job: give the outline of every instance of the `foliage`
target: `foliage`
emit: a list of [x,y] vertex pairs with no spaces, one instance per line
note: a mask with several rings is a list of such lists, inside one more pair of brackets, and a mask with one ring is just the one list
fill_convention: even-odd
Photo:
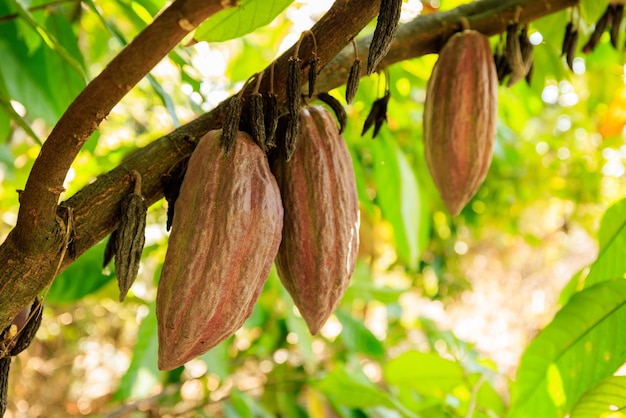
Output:
[[[624,117],[617,110],[625,108],[624,53],[610,47],[607,33],[596,50],[587,56],[578,51],[576,73],[569,72],[560,56],[562,33],[571,12],[562,10],[530,24],[537,39],[533,83],[500,88],[497,145],[487,181],[458,218],[448,217],[424,163],[421,122],[426,83],[437,56],[429,55],[395,64],[384,74],[362,79],[354,104],[347,107],[350,122],[344,134],[354,161],[362,212],[361,245],[357,269],[339,309],[317,336],[311,336],[273,270],[250,319],[236,335],[191,363],[171,372],[157,371],[155,293],[167,242],[165,201],[151,206],[140,277],[123,306],[118,306],[114,272],[100,269],[104,242],[95,246],[58,277],[46,295],[45,322],[31,357],[43,362],[64,347],[69,360],[55,372],[65,374],[56,403],[48,399],[49,416],[143,410],[157,415],[230,416],[453,417],[598,416],[624,409],[626,381],[616,373],[626,362],[626,335],[623,330],[626,296],[624,249],[626,242]],[[71,101],[111,58],[165,6],[162,0],[55,2],[0,1],[0,139],[2,235],[6,236],[16,220],[18,196],[42,142]],[[332,3],[246,0],[240,8],[208,20],[196,33],[199,44],[177,47],[114,110],[81,151],[66,180],[65,200],[99,175],[118,165],[128,154],[213,107],[234,92],[241,82],[273,59],[299,36],[300,23],[324,12]],[[429,308],[460,306],[472,287],[468,265],[482,257],[493,263],[501,262],[489,252],[519,240],[541,251],[547,241],[572,239],[575,229],[598,237],[599,256],[570,279],[540,325],[542,329],[527,346],[514,375],[478,346],[482,336],[466,341],[425,311]],[[68,377],[86,368],[88,349],[94,344],[124,360],[104,392],[75,391]],[[391,93],[387,123],[375,140],[360,133],[371,103],[381,95],[387,82]],[[581,29],[585,38],[608,2],[581,1]],[[451,9],[461,2],[446,0],[441,9]],[[331,94],[344,98],[343,86]],[[518,297],[513,284],[509,298]],[[38,399],[25,398],[34,406]]]

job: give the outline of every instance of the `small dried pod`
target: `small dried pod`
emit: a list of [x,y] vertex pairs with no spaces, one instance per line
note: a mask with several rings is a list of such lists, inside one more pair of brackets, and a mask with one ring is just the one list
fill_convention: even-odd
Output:
[[528,34],[527,26],[523,26],[520,32],[519,37],[520,48],[524,65],[526,72],[525,77],[528,84],[529,84],[532,76],[532,72],[534,57],[534,45],[530,41]]
[[374,71],[379,63],[386,55],[397,33],[401,11],[402,4],[402,0],[381,0],[377,22],[369,49],[367,67],[367,75],[371,75]]
[[249,122],[252,136],[254,140],[264,152],[268,151],[263,103],[263,96],[257,92],[251,94],[249,97]]
[[511,75],[511,70],[506,57],[503,52],[498,54],[494,55],[494,60],[496,68],[499,83],[502,84],[507,77]]
[[355,97],[357,92],[360,80],[361,74],[361,61],[357,58],[353,63],[350,70],[346,86],[346,103],[351,104]]
[[291,160],[292,156],[294,153],[298,142],[298,138],[300,130],[300,119],[297,114],[296,116],[290,114],[285,117],[287,118],[285,134],[284,139],[284,149],[286,160],[287,161]]
[[264,105],[264,124],[266,131],[266,144],[269,149],[276,147],[276,131],[278,126],[279,114],[279,109],[276,95],[272,92],[269,92],[263,95]]
[[382,125],[387,119],[387,108],[390,97],[390,93],[388,89],[384,96],[378,99],[374,102],[370,111],[364,123],[364,126],[361,135],[362,137],[373,125],[374,127],[372,138],[376,137]]
[[225,154],[228,155],[234,143],[239,127],[242,109],[242,98],[238,95],[232,97],[228,103],[222,129],[221,144]]
[[320,100],[326,104],[332,109],[336,116],[338,120],[339,124],[339,133],[343,132],[347,123],[348,118],[345,109],[338,99],[337,99],[326,92],[320,92],[317,96],[319,100]]
[[119,226],[114,235],[110,239],[115,239],[115,269],[118,282],[118,286],[120,291],[119,300],[123,302],[128,291],[136,279],[139,270],[142,251],[144,246],[147,210],[147,204],[141,193],[141,176],[137,171],[133,171],[135,183],[134,191],[123,198],[121,206],[121,218]]
[[167,213],[166,230],[170,231],[174,214],[175,204],[176,200],[177,200],[184,176],[188,159],[184,160],[175,166],[172,170],[161,178],[161,183],[163,188],[164,196],[168,204]]
[[567,44],[568,49],[566,52],[566,62],[570,70],[574,71],[573,63],[575,56],[578,43],[579,35],[579,30],[574,30],[571,35],[571,39],[568,45]]
[[573,22],[571,20],[566,26],[562,44],[561,55],[562,56],[566,56],[570,48],[571,43],[573,34],[576,29]]
[[615,49],[619,49],[619,37],[621,25],[623,19],[624,9],[624,4],[612,4],[614,10],[613,13],[613,18],[611,26],[610,37],[610,41],[612,45]]
[[610,26],[613,18],[614,10],[610,4],[605,12],[599,19],[596,23],[594,30],[587,43],[583,47],[582,51],[587,54],[593,51],[597,45],[600,39],[606,28]]
[[16,356],[24,350],[30,345],[42,323],[43,309],[43,305],[37,297],[35,299],[30,307],[24,309],[27,310],[27,317],[25,322],[18,326],[18,332],[13,347],[9,346],[11,356]]
[[300,103],[300,59],[296,57],[290,57],[288,61],[288,65],[287,86],[286,90],[288,111],[290,115],[294,116],[298,114]]
[[10,367],[11,361],[11,357],[8,356],[0,358],[0,417],[5,415],[8,403],[8,386]]
[[524,78],[528,72],[530,66],[526,64],[522,52],[519,33],[520,25],[516,22],[512,22],[507,25],[507,31],[505,49],[505,54],[509,68],[512,70],[507,85],[509,87],[513,86],[516,82]]
[[266,155],[245,132],[238,132],[231,152],[225,156],[220,152],[221,131],[209,131],[199,142],[190,159],[177,202],[173,225],[157,291],[156,312],[158,327],[158,367],[163,370],[171,370],[198,356],[233,335],[249,317],[267,279],[281,239],[283,212],[279,188],[270,170]]
[[315,90],[315,86],[318,73],[318,67],[320,60],[318,56],[315,53],[313,57],[309,62],[309,67],[308,90],[308,98],[312,98]]
[[22,309],[13,319],[11,323],[0,335],[0,357],[11,356],[17,355],[29,346],[41,324],[42,320],[43,306],[37,296],[33,303]]

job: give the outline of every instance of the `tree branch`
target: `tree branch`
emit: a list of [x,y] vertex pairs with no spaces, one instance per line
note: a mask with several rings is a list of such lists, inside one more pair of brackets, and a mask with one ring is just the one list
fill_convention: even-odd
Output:
[[56,218],[56,209],[59,196],[63,189],[63,182],[74,159],[85,142],[111,110],[133,86],[137,83],[193,29],[208,17],[222,9],[225,2],[218,0],[176,0],[130,43],[80,94],[70,105],[50,134],[33,166],[24,190],[20,196],[20,206],[17,224],[13,234],[14,243],[22,250],[33,255],[52,242],[49,238],[55,234]]
[[193,29],[207,18],[225,7],[235,6],[235,1],[215,0],[176,0],[146,28],[79,94],[60,119],[43,145],[31,171],[24,190],[20,194],[20,205],[17,224],[0,248],[0,258],[4,263],[2,277],[0,281],[0,305],[3,309],[0,319],[0,330],[4,328],[15,314],[52,280],[67,243],[65,238],[71,221],[69,211],[65,212],[66,220],[57,216],[57,204],[67,172],[83,144],[96,129],[101,121],[132,87],[137,83]]
[[[73,209],[75,227],[73,241],[75,254],[66,256],[61,267],[66,268],[74,259],[97,243],[117,227],[119,204],[122,197],[129,192],[132,185],[130,173],[134,169],[142,174],[144,195],[150,204],[164,197],[160,179],[192,152],[198,139],[208,131],[220,127],[227,100],[213,110],[136,152],[115,169],[101,176],[61,205]],[[467,18],[473,28],[490,35],[501,33],[519,5],[521,9],[520,21],[527,22],[576,4],[578,0],[512,0],[508,1],[482,0],[458,8],[451,11],[418,17],[413,21],[400,27],[397,39],[381,66],[387,66],[399,61],[438,51],[449,36],[458,28],[461,16]],[[342,48],[376,15],[379,0],[360,1],[358,9],[354,7],[354,0],[338,0],[329,11],[312,29],[319,45],[320,66],[325,66],[318,78],[319,90],[326,91],[344,84],[353,59],[352,47]],[[39,291],[52,280],[54,271],[49,258],[57,259],[53,250],[42,251],[31,257],[14,244],[11,238],[12,232],[0,250],[0,283],[0,305],[5,313],[0,319],[0,330],[8,324],[8,318],[17,312]],[[293,47],[275,61],[275,90],[280,102],[285,100],[285,85],[279,81],[286,79],[287,61],[293,52]],[[358,41],[360,57],[366,57],[370,39],[366,37]],[[303,40],[299,56],[306,58],[311,51],[309,41]],[[262,92],[268,89],[269,77],[263,77]],[[304,67],[301,79],[305,80],[308,69]],[[61,207],[59,214],[66,213]]]

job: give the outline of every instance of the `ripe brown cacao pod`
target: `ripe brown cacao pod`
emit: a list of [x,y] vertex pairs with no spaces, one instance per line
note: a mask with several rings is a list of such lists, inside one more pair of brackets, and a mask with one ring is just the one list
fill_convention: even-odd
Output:
[[278,274],[283,284],[290,294],[312,333],[316,334],[337,306],[347,287],[355,266],[358,249],[359,209],[355,178],[350,154],[331,113],[322,106],[311,106],[299,111],[300,129],[297,146],[290,162],[278,157],[271,165],[280,189],[285,212],[282,239],[276,260]]
[[159,346],[159,369],[172,369],[207,351],[236,332],[249,316],[267,278],[281,239],[283,212],[279,190],[264,153],[247,134],[238,131],[229,154],[225,155],[220,146],[221,131],[211,131],[200,140],[188,163],[188,168],[176,201],[171,233],[158,288],[156,308]]
[[466,204],[475,194],[486,177],[491,162],[496,132],[497,112],[497,93],[498,79],[488,38],[478,32],[471,30],[466,30],[452,36],[441,51],[428,83],[424,111],[423,127],[425,158],[435,184],[448,210],[453,216],[458,215]]

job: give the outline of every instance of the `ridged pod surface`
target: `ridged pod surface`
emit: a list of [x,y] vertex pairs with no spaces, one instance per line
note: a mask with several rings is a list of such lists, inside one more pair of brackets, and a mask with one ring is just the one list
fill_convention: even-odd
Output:
[[427,164],[434,181],[447,208],[453,216],[458,215],[466,204],[475,194],[486,177],[491,161],[496,132],[497,114],[497,96],[498,78],[488,38],[476,31],[466,30],[452,36],[441,51],[428,83],[424,111],[423,127],[425,156]]
[[279,158],[271,165],[280,189],[285,212],[282,239],[276,260],[279,277],[305,320],[312,334],[316,334],[334,310],[345,292],[354,269],[358,250],[359,212],[358,198],[351,157],[344,140],[340,134],[333,116],[323,106],[311,106],[300,111],[300,131],[296,149],[290,161]]
[[279,190],[264,153],[246,133],[239,132],[229,153],[225,155],[220,145],[221,131],[211,131],[201,138],[190,159],[175,207],[171,234],[158,288],[156,312],[158,324],[159,355],[159,368],[163,370],[173,369],[203,353],[235,333],[249,316],[267,278],[281,239],[283,212]]

